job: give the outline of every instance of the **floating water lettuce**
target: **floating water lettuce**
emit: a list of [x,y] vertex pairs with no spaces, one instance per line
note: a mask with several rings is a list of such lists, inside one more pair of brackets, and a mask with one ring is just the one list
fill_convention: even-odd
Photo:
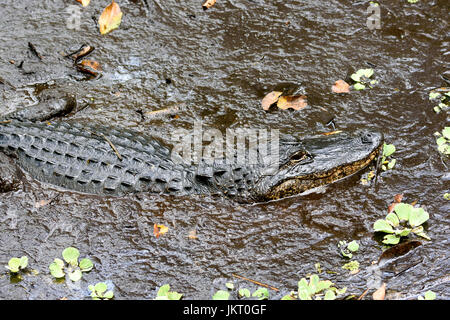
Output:
[[438,151],[443,154],[447,156],[450,155],[450,127],[445,127],[442,131],[442,133],[437,132],[435,133],[436,139],[436,143],[438,147]]
[[16,273],[20,271],[21,269],[25,269],[28,265],[28,258],[27,256],[23,256],[20,258],[14,257],[10,259],[7,266],[4,266],[12,273]]
[[419,294],[418,299],[419,300],[435,300],[436,298],[436,293],[432,292],[434,291],[428,290],[429,291],[425,292],[424,297],[420,296]]
[[441,111],[445,111],[449,108],[450,100],[450,88],[439,88],[432,90],[429,94],[429,100],[434,102],[438,104],[436,105],[435,105],[433,109],[436,113],[440,113]]
[[422,208],[416,208],[409,204],[403,203],[397,203],[394,208],[393,212],[388,213],[385,219],[378,219],[373,225],[374,231],[377,232],[388,233],[384,237],[382,242],[386,244],[399,244],[401,237],[407,237],[411,232],[425,239],[430,240],[424,231],[422,224],[426,222],[429,218],[429,214]]
[[157,298],[156,296],[155,300],[180,300],[182,297],[184,295],[174,291],[170,291],[170,285],[168,284],[164,284],[166,285],[161,286],[159,290],[158,289]]
[[298,291],[291,291],[291,293],[283,297],[282,300],[298,300],[296,299],[305,300],[334,300],[336,296],[346,293],[346,287],[342,289],[337,289],[331,281],[327,280],[320,280],[319,276],[315,274],[310,276],[309,284],[305,278],[302,278],[298,283]]
[[359,249],[359,244],[357,243],[358,242],[354,240],[347,244],[347,242],[345,241],[339,241],[338,248],[340,248],[341,255],[347,258],[351,259],[353,255],[352,253],[354,253],[358,251]]
[[227,291],[223,290],[219,290],[212,296],[212,300],[228,300],[230,295],[231,294]]
[[391,156],[396,150],[395,146],[392,144],[388,144],[384,143],[383,146],[383,150],[382,157],[381,161],[382,165],[381,167],[383,171],[385,171],[394,167],[396,163],[396,159],[392,159],[388,160],[386,159]]
[[108,290],[108,285],[104,282],[100,282],[94,285],[89,285],[88,288],[91,292],[91,296],[93,300],[108,300],[113,298],[114,294],[112,290]]
[[79,250],[73,247],[69,247],[63,250],[62,254],[64,261],[56,257],[53,262],[49,265],[49,269],[52,276],[56,278],[63,278],[67,272],[67,274],[70,280],[74,281],[79,281],[82,277],[82,272],[87,272],[93,269],[93,264],[91,260],[87,258],[82,259],[79,263],[78,259],[80,255]]
[[352,87],[356,90],[363,90],[367,87],[371,88],[374,84],[378,83],[378,81],[376,80],[372,80],[370,79],[374,73],[374,70],[370,68],[366,69],[360,69],[355,72],[355,73],[351,75],[351,79],[355,82]]

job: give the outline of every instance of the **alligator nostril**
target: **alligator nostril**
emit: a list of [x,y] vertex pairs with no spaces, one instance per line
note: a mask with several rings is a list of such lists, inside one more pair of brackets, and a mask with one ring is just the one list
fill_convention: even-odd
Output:
[[372,134],[370,133],[366,133],[368,134],[364,134],[361,138],[362,143],[364,144],[368,144],[372,143]]

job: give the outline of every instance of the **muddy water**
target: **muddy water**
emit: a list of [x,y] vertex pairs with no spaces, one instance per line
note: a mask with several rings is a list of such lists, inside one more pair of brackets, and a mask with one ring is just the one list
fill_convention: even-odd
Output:
[[[38,270],[38,275],[26,274],[20,282],[3,271],[0,276],[0,299],[88,299],[87,285],[101,281],[111,283],[118,299],[150,299],[155,297],[157,288],[166,283],[189,299],[208,299],[228,281],[253,289],[256,285],[233,278],[234,273],[280,288],[280,292],[270,291],[270,298],[278,299],[296,288],[298,279],[316,271],[313,264],[320,263],[325,271],[320,276],[348,289],[346,293],[358,296],[368,287],[367,279],[375,273],[369,268],[382,252],[382,247],[372,230],[373,221],[383,218],[394,194],[403,193],[407,202],[416,201],[431,214],[426,230],[432,239],[410,253],[393,271],[385,270],[374,276],[387,284],[388,298],[413,299],[430,289],[446,300],[450,297],[448,244],[450,203],[442,197],[449,189],[448,168],[437,150],[433,133],[448,125],[447,113],[435,114],[428,95],[430,89],[446,85],[441,76],[448,74],[449,50],[448,1],[422,1],[413,5],[404,0],[381,5],[381,29],[370,31],[366,24],[368,1],[220,1],[210,10],[202,11],[200,1],[118,1],[124,14],[120,28],[105,36],[100,36],[95,21],[108,1],[94,1],[88,8],[80,8],[80,30],[69,29],[67,8],[76,1],[0,1],[0,63],[1,112],[35,103],[40,89],[56,87],[77,95],[80,104],[88,106],[70,120],[128,127],[167,139],[175,128],[192,128],[194,120],[202,120],[205,127],[221,129],[244,127],[275,129],[299,135],[327,131],[326,118],[333,115],[338,129],[369,127],[382,130],[388,143],[395,143],[397,164],[393,170],[380,174],[377,187],[362,185],[357,176],[332,185],[322,192],[259,205],[238,205],[228,200],[203,197],[172,197],[145,195],[123,198],[104,198],[62,191],[26,178],[19,191],[0,194],[0,262],[5,265],[10,257],[28,255],[30,268]],[[95,268],[76,284],[56,283],[48,273],[48,266],[67,246],[75,246],[95,263]],[[260,101],[273,86],[283,82],[295,83],[308,98],[309,107],[300,111],[262,111]],[[84,42],[97,47],[89,58],[100,62],[104,69],[102,78],[82,82],[77,71],[67,72],[60,54],[77,48]],[[337,79],[344,79],[356,70],[375,65],[375,77],[380,83],[373,89],[341,95],[331,93],[331,86]],[[340,267],[347,261],[338,254],[337,243],[342,240],[360,242],[360,251],[354,256],[361,264],[359,273],[351,275]],[[187,105],[177,118],[142,120],[141,113],[161,109],[181,101]],[[8,60],[25,61],[23,68],[41,68],[43,63],[58,80],[52,81],[30,75],[24,78]],[[153,223],[168,225],[169,232],[157,239],[153,235]],[[42,54],[44,62],[38,62],[26,45],[31,41]],[[53,199],[49,204],[36,209],[35,202]],[[197,239],[189,239],[188,233],[196,229]]]

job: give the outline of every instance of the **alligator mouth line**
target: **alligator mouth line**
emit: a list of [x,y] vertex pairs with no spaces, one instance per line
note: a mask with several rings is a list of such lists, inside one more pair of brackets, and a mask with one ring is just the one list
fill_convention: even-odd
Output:
[[380,153],[383,145],[380,145],[365,158],[357,161],[334,168],[326,172],[315,173],[299,177],[292,178],[284,180],[274,187],[270,193],[266,197],[267,200],[275,200],[299,194],[311,189],[332,183],[352,175],[367,167]]

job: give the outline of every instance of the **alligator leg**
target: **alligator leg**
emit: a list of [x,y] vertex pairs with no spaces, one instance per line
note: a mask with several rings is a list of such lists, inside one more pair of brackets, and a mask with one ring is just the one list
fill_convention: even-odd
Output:
[[8,192],[17,190],[20,186],[22,182],[22,176],[21,172],[14,162],[11,158],[4,154],[0,153],[0,193]]
[[[8,123],[8,120],[14,120],[34,122],[50,120],[56,117],[67,115],[76,108],[76,101],[75,97],[59,92],[56,90],[48,90],[49,92],[41,96],[40,102],[36,105],[20,109],[1,117],[0,118],[0,126],[2,123]],[[18,190],[16,189],[20,187],[22,181],[21,177],[22,175],[15,162],[8,154],[0,151],[0,193]],[[2,139],[1,134],[0,139]]]
[[13,119],[21,121],[28,121],[33,122],[46,121],[57,117],[61,117],[69,114],[76,109],[77,103],[76,99],[74,96],[63,93],[57,90],[47,90],[45,94],[41,95],[39,103],[33,106],[20,109],[1,117],[4,120],[8,120]]

